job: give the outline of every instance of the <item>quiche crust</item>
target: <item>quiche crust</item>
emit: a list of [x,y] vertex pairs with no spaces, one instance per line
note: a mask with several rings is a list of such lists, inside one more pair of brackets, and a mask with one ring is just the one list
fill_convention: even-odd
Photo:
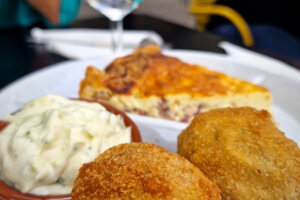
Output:
[[124,111],[132,113],[184,122],[189,122],[193,117],[202,112],[217,108],[249,106],[258,109],[264,109],[271,112],[271,95],[268,90],[260,86],[228,76],[222,73],[209,70],[204,67],[185,63],[176,58],[163,55],[158,46],[147,46],[136,50],[133,54],[120,58],[116,59],[102,71],[94,67],[90,66],[86,69],[85,79],[81,81],[79,96],[85,99],[101,100],[110,104]]

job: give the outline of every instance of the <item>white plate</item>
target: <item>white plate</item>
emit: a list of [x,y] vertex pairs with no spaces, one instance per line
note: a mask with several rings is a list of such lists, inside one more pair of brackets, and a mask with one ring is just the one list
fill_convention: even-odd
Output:
[[[283,63],[264,57],[257,55],[248,55],[236,54],[235,48],[231,49],[229,47],[230,55],[223,55],[196,51],[178,50],[165,51],[165,54],[175,56],[187,62],[206,66],[211,69],[223,72],[229,75],[240,78],[265,87],[269,89],[273,96],[273,107],[275,120],[278,122],[280,129],[285,132],[286,136],[294,140],[300,147],[300,134],[298,134],[300,129],[300,108],[299,104],[300,96],[300,73]],[[10,113],[22,107],[24,103],[32,99],[48,94],[60,94],[67,97],[78,97],[79,83],[83,79],[86,67],[91,64],[101,69],[114,59],[106,57],[97,59],[80,61],[69,61],[54,65],[35,72],[24,77],[14,82],[0,91],[0,102],[1,108],[0,113],[0,117],[7,113]],[[186,124],[134,115],[130,115],[136,123],[142,134],[143,141],[147,141],[161,145],[173,152],[176,152],[176,146],[177,136],[182,129],[186,127]]]

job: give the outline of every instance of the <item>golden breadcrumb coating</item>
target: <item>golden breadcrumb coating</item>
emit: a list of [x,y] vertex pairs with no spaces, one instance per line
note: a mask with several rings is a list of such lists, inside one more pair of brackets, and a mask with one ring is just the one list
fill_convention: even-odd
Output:
[[99,156],[95,161],[83,165],[75,182],[72,192],[72,199],[128,199],[154,200],[159,199],[190,199],[209,200],[220,199],[220,191],[217,185],[211,181],[196,167],[184,158],[176,154],[170,152],[159,146],[148,143],[133,143],[129,144],[124,144],[112,147]]
[[277,128],[271,118],[270,114],[266,111],[258,111],[252,108],[246,107],[241,108],[229,108],[212,110],[201,114],[193,120],[191,124],[178,136],[178,152],[197,166],[212,180],[216,182],[221,189],[222,198],[227,199],[295,199],[300,200],[300,150],[295,142],[285,137],[284,133]]

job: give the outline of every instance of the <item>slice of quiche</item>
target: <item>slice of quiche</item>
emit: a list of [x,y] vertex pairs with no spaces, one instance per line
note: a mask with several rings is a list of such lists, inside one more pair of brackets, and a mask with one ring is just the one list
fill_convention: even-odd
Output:
[[102,71],[90,66],[86,69],[85,79],[81,81],[80,90],[79,94],[80,98],[98,100],[106,102],[126,112],[179,121],[184,122],[189,122],[196,115],[202,112],[217,108],[249,106],[259,109],[271,110],[271,94],[264,88],[226,75],[222,73],[209,70],[201,66],[187,64],[176,58],[163,55],[158,46],[147,46],[136,50],[130,55],[116,59]]

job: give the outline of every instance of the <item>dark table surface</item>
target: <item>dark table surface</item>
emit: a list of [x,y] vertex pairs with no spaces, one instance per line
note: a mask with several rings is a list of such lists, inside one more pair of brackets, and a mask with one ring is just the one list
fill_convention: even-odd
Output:
[[[1,76],[0,83],[0,89],[17,79],[29,73],[53,64],[64,61],[68,59],[58,55],[48,52],[43,45],[35,44],[28,42],[30,28],[17,28],[16,29],[0,30],[0,72]],[[209,32],[200,32],[154,18],[140,15],[130,15],[124,19],[124,28],[133,30],[152,30],[160,34],[166,43],[174,49],[187,49],[221,53],[224,54],[227,53],[222,49],[218,47],[218,43],[225,40],[224,39]],[[71,28],[109,28],[109,21],[105,18],[100,18],[77,21],[71,25]],[[300,69],[300,62],[291,59],[283,58],[279,56],[272,55],[267,52],[261,52],[263,53],[284,61],[299,69]]]

